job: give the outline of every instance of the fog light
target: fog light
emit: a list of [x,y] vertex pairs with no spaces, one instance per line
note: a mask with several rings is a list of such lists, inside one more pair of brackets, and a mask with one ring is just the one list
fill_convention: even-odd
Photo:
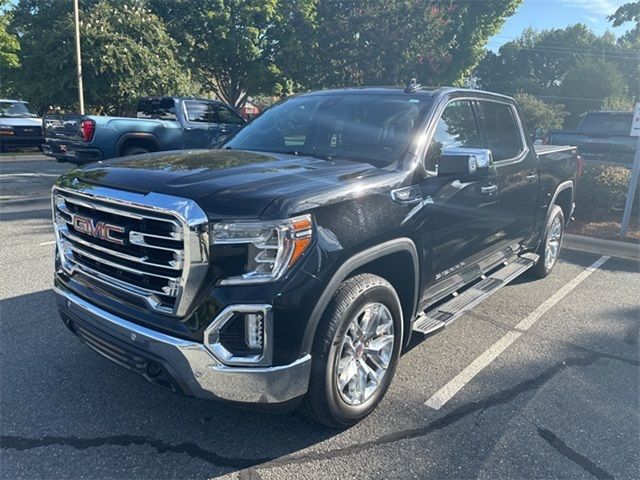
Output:
[[250,349],[255,349],[262,350],[263,342],[263,317],[262,313],[247,313],[245,316],[245,342]]
[[272,349],[273,317],[271,304],[239,304],[228,306],[218,315],[204,332],[204,344],[222,364],[233,366],[271,366],[273,354]]

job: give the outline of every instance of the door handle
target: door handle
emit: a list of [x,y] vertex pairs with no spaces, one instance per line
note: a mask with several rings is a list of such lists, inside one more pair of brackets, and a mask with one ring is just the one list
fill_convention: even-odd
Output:
[[491,195],[497,192],[499,190],[498,189],[497,185],[489,185],[485,186],[482,186],[481,189],[481,193],[487,195]]
[[412,186],[396,189],[391,192],[391,196],[394,201],[401,204],[406,205],[416,205],[422,201],[421,189],[417,186],[413,185]]
[[537,178],[537,174],[530,174],[532,175],[528,175],[525,177],[527,181],[532,182],[534,182]]

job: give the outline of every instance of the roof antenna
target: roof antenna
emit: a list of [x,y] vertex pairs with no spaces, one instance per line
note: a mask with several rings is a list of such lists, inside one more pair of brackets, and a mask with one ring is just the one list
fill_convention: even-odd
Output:
[[412,78],[407,85],[405,89],[405,93],[413,93],[421,89],[422,85],[418,83],[416,78]]

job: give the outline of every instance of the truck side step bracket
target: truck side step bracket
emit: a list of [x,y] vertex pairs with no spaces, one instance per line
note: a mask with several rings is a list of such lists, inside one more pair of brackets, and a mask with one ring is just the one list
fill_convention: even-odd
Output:
[[501,288],[533,266],[539,258],[537,254],[528,253],[520,256],[512,262],[495,271],[470,287],[453,296],[446,302],[438,305],[420,314],[414,322],[412,330],[423,334],[432,333],[448,325]]

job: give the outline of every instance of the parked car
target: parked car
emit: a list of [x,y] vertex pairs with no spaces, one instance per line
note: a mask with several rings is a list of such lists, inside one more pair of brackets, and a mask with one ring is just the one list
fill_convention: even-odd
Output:
[[55,158],[80,164],[117,157],[160,151],[187,149],[209,148],[234,133],[245,124],[245,120],[230,107],[222,102],[202,99],[179,97],[146,97],[140,99],[137,106],[136,118],[89,115],[45,115],[45,143],[43,147],[44,153]]
[[60,314],[67,327],[92,349],[167,389],[209,399],[290,409],[297,404],[312,418],[334,428],[351,425],[368,415],[378,404],[391,384],[400,354],[414,333],[427,334],[441,329],[526,270],[545,278],[557,262],[565,226],[573,214],[578,157],[574,147],[533,147],[524,131],[515,100],[497,94],[453,88],[423,89],[413,84],[410,88],[369,88],[332,90],[298,95],[272,107],[216,150],[160,153],[118,159],[73,170],[59,179],[52,192],[56,234],[55,289]]
[[0,99],[0,151],[4,152],[12,149],[30,147],[40,147],[43,142],[43,138],[42,119],[29,111],[28,103],[20,100]]
[[632,165],[633,163],[638,140],[630,135],[633,116],[633,112],[604,112],[588,112],[575,131],[561,130],[553,130],[548,133],[546,143],[553,145],[576,145],[586,161],[603,161]]

